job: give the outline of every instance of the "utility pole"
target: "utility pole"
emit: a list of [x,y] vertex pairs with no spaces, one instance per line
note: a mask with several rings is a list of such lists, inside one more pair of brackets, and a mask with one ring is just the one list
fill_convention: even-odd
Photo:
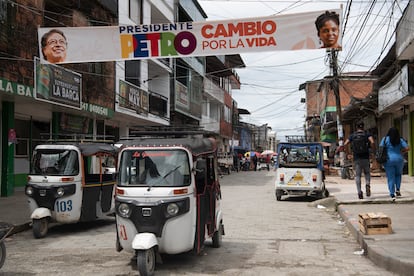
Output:
[[[334,48],[330,49],[330,58],[333,77],[332,82],[332,88],[335,96],[336,104],[337,129],[338,143],[340,147],[344,145],[344,137],[342,121],[342,113],[340,97],[339,88],[338,64],[337,56],[338,54],[338,49],[332,49]],[[344,163],[345,152],[341,150],[340,155],[340,165],[342,166]]]

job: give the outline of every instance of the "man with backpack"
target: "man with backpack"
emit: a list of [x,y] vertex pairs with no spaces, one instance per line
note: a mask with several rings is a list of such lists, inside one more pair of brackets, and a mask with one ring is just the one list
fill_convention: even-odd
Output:
[[374,140],[371,134],[365,131],[363,122],[358,122],[356,125],[356,131],[352,133],[346,141],[345,140],[344,146],[350,143],[352,148],[353,154],[355,175],[355,179],[357,188],[358,196],[359,199],[363,199],[363,193],[361,189],[361,179],[362,171],[364,171],[365,180],[366,188],[366,196],[371,196],[370,181],[370,147],[372,150],[372,152],[375,152],[375,147]]

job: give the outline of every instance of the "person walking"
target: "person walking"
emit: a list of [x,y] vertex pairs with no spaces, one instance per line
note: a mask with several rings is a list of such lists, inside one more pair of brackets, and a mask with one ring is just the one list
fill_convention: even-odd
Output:
[[368,198],[371,194],[370,179],[371,181],[370,172],[370,147],[374,153],[375,151],[375,146],[373,136],[368,132],[364,130],[364,123],[359,121],[356,125],[356,131],[351,134],[348,139],[344,143],[344,147],[350,143],[351,143],[353,155],[355,175],[355,179],[357,188],[358,198],[363,200],[363,193],[361,187],[361,181],[362,171],[364,172],[366,188],[366,195]]
[[253,167],[254,171],[257,171],[257,168],[258,158],[256,154],[254,154],[252,158],[253,163]]
[[402,154],[406,152],[410,149],[406,141],[402,138],[400,136],[398,129],[391,127],[388,132],[386,136],[381,139],[380,146],[385,146],[387,153],[387,160],[384,164],[384,168],[386,173],[388,188],[391,199],[395,202],[395,196],[401,197],[400,191],[404,160]]

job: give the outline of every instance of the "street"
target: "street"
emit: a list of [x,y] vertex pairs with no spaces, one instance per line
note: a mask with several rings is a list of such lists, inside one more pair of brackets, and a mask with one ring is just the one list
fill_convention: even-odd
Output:
[[[224,217],[225,234],[222,247],[217,249],[211,247],[211,239],[206,242],[204,254],[196,256],[189,253],[172,256],[163,256],[163,264],[157,264],[156,275],[395,275],[375,265],[367,258],[359,253],[361,249],[335,212],[328,208],[318,208],[317,204],[310,204],[313,200],[301,197],[285,198],[280,201],[275,200],[273,181],[273,171],[233,172],[220,179],[223,199],[222,206]],[[31,230],[16,234],[6,240],[7,254],[6,263],[0,271],[0,275],[137,275],[135,261],[130,253],[115,251],[115,226],[113,218],[107,220],[93,223],[72,225],[59,225],[50,229],[47,237],[43,239],[34,239]]]

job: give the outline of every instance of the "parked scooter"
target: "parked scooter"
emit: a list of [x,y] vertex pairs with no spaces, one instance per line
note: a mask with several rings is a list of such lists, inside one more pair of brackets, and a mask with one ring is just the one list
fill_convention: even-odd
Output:
[[161,260],[161,254],[177,254],[192,251],[198,254],[202,251],[206,238],[212,238],[212,247],[220,247],[224,233],[223,219],[222,212],[220,208],[221,194],[218,178],[218,170],[215,139],[196,136],[189,136],[178,138],[133,138],[120,141],[122,145],[118,167],[119,175],[116,192],[117,251],[124,249],[135,254],[140,275],[153,275],[155,268],[156,262]]
[[6,247],[4,243],[4,239],[11,233],[14,227],[8,223],[0,222],[0,270],[4,264],[6,257]]
[[31,214],[33,234],[35,238],[42,238],[47,235],[49,222],[55,222],[64,224],[96,220],[114,212],[114,188],[116,180],[115,168],[118,150],[115,146],[107,143],[87,142],[82,143],[46,144],[36,146],[32,160],[32,167],[25,190],[29,203]]

